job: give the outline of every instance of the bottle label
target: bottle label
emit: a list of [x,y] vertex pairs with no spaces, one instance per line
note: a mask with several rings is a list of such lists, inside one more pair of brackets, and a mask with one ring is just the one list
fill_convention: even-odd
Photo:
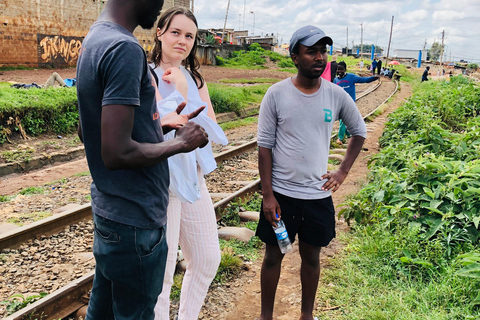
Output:
[[288,234],[286,230],[285,231],[275,232],[276,236],[278,240],[283,240],[287,238],[288,236]]

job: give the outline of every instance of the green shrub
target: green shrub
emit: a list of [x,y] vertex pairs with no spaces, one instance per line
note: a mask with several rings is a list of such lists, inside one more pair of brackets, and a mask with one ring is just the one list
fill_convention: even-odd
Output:
[[248,50],[251,51],[256,51],[263,52],[265,51],[261,46],[259,43],[253,43],[249,46]]
[[295,66],[294,62],[290,59],[284,59],[278,62],[278,67],[283,68],[295,68]]
[[47,132],[58,134],[63,134],[75,132],[78,122],[78,118],[76,88],[20,89],[11,88],[9,83],[0,83],[0,143],[4,143],[10,134],[20,134],[22,127],[26,134],[35,136]]
[[[446,256],[450,258],[478,243],[480,235],[480,161],[478,157],[480,150],[480,120],[478,116],[480,105],[480,88],[474,86],[464,79],[453,79],[448,83],[432,83],[423,88],[391,116],[380,142],[384,149],[372,158],[370,184],[361,190],[358,195],[345,202],[349,207],[341,211],[347,220],[354,219],[359,223],[378,223],[391,230],[395,230],[403,226],[409,226],[419,228],[418,238],[423,241],[438,240],[444,247]],[[456,122],[448,121],[448,117],[454,118]]]

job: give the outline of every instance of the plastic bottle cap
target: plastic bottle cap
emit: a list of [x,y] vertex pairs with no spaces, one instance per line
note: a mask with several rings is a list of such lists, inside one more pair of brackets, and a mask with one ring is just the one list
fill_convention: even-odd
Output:
[[279,216],[278,213],[276,213],[276,217],[278,220]]

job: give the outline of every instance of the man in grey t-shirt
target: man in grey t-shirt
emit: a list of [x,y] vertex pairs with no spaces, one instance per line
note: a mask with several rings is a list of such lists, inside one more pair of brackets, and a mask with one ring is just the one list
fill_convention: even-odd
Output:
[[[272,227],[281,219],[285,224],[292,243],[298,233],[301,260],[302,305],[300,319],[311,320],[320,271],[319,257],[321,248],[327,245],[335,235],[335,212],[330,194],[338,189],[345,179],[361,149],[366,136],[365,124],[354,102],[343,89],[320,78],[327,63],[327,44],[332,46],[332,39],[321,30],[312,26],[305,26],[294,33],[290,42],[291,57],[298,70],[297,75],[273,85],[267,92],[261,104],[258,128],[259,168],[262,184],[263,201],[260,218],[256,234],[266,243],[266,250],[261,273],[261,320],[272,320],[276,288],[279,280],[283,255],[280,250]],[[345,157],[338,170],[329,172],[327,168],[331,134],[334,121],[340,118],[346,123],[352,135]]]
[[[168,204],[169,171],[166,159],[174,154],[191,151],[207,144],[208,138],[203,128],[179,115],[184,103],[173,113],[161,119],[156,108],[155,88],[152,83],[145,52],[132,33],[139,24],[144,28],[152,28],[163,5],[163,0],[109,0],[96,23],[92,26],[83,43],[77,66],[77,89],[80,119],[79,133],[84,143],[88,164],[93,180],[91,188],[93,217],[95,229],[93,251],[96,261],[95,277],[85,320],[115,319],[150,320],[154,318],[153,310],[162,289],[167,249],[165,236],[166,208]],[[177,128],[176,138],[168,141],[163,141],[163,133]],[[187,116],[190,118],[198,114],[199,110]]]

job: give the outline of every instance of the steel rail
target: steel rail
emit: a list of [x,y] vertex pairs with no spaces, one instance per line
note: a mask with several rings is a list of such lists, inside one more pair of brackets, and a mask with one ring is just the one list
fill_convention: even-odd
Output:
[[[35,222],[19,228],[0,234],[0,250],[7,248],[15,248],[26,241],[42,234],[47,235],[52,234],[61,230],[66,226],[86,219],[91,219],[92,215],[91,206],[90,204],[86,204],[77,209],[76,208],[68,210],[60,214],[55,215]],[[219,163],[242,153],[248,152],[256,147],[257,139],[226,151],[215,155],[215,160]]]
[[[33,304],[20,310],[4,319],[5,320],[14,320],[35,319],[34,317],[46,320],[63,319],[75,313],[89,303],[83,297],[91,290],[93,283],[94,271],[92,271],[80,278],[71,282],[67,285],[41,299]],[[260,189],[260,179],[257,179],[248,185],[214,204],[214,208],[217,215],[217,222],[219,219],[219,214],[222,208],[224,208],[233,200],[237,198],[243,198]]]

